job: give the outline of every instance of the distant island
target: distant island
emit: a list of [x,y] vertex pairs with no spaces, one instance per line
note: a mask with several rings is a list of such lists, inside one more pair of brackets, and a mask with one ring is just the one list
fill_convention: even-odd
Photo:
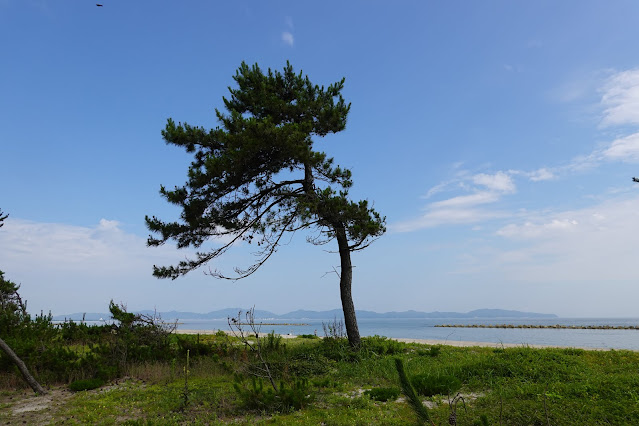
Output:
[[[403,318],[407,319],[416,318],[463,319],[481,318],[508,319],[521,319],[525,318],[542,319],[559,318],[554,314],[548,314],[498,309],[478,309],[466,313],[452,312],[421,312],[413,310],[408,311],[379,313],[371,311],[361,310],[356,311],[358,319],[384,319]],[[342,318],[342,311],[338,309],[324,311],[298,310],[281,315],[262,310],[255,310],[255,319],[284,320],[310,320]],[[247,310],[239,308],[228,308],[204,313],[170,311],[157,313],[163,320],[192,320],[196,319],[203,320],[224,319],[237,316],[238,312]],[[60,321],[66,320],[81,321],[92,321],[109,320],[111,317],[109,313],[73,313],[73,314],[53,316],[53,320]],[[148,310],[134,312],[140,314],[153,315],[156,311]]]

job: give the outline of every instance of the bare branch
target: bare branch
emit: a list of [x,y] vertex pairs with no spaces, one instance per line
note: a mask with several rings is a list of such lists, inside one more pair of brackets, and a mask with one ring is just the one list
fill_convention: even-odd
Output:
[[326,275],[334,273],[341,279],[341,275],[338,273],[336,268],[334,267],[333,266],[333,271],[329,271],[324,274],[321,278],[325,277]]

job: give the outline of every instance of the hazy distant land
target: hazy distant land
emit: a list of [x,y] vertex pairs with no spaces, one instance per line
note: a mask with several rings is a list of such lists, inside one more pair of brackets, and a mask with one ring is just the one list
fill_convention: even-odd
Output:
[[[498,309],[478,309],[466,313],[452,312],[421,312],[413,310],[408,311],[379,313],[365,310],[356,311],[358,319],[373,318],[379,319],[390,318],[441,318],[452,319],[493,318],[516,319],[529,318],[540,319],[559,318],[554,314],[548,314]],[[342,309],[335,309],[326,311],[320,311],[298,310],[281,315],[262,310],[255,310],[255,318],[259,319],[284,320],[322,319],[343,318]],[[181,319],[179,320],[194,319],[202,320],[225,319],[229,317],[236,317],[240,311],[246,311],[246,309],[236,308],[228,308],[204,313],[182,312],[175,311],[158,312],[162,319],[167,320]],[[107,320],[111,317],[109,313],[74,313],[66,315],[57,315],[52,318],[57,321],[70,320],[78,321],[82,320],[91,321]],[[135,312],[142,314],[153,315],[155,311],[149,310]]]

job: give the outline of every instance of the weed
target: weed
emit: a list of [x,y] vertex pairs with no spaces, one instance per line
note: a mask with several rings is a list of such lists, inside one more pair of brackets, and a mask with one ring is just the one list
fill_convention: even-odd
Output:
[[187,350],[186,357],[186,364],[184,368],[184,388],[181,394],[181,410],[185,410],[189,404],[189,391],[188,380],[190,372],[189,368],[190,352],[191,351]]
[[448,395],[453,394],[461,388],[461,381],[452,375],[427,373],[418,375],[411,378],[411,383],[418,394],[425,396],[430,396],[442,394],[443,395]]
[[245,385],[242,377],[236,374],[235,379],[234,388],[240,398],[244,407],[250,409],[268,412],[287,412],[299,410],[306,406],[311,402],[312,398],[308,385],[308,380],[304,379],[294,381],[290,387],[287,387],[285,383],[281,381],[277,391],[270,388],[264,389],[264,385],[263,380],[252,376],[249,386]]
[[441,354],[442,346],[443,345],[433,345],[435,346],[431,346],[426,349],[418,350],[417,353],[418,355],[423,356],[437,357]]
[[365,353],[367,352],[371,354],[382,355],[393,355],[403,353],[406,348],[406,344],[392,339],[376,335],[371,337],[363,337],[361,340],[361,350]]
[[309,339],[319,339],[319,336],[318,336],[314,334],[301,334],[297,336],[298,338]]
[[369,396],[371,400],[379,401],[383,402],[396,400],[399,397],[400,391],[399,389],[394,387],[390,388],[386,387],[380,388],[374,388],[370,390],[365,391],[365,394]]
[[73,382],[68,385],[69,389],[74,392],[89,390],[95,389],[100,387],[104,385],[104,380],[97,378],[90,379],[78,380]]

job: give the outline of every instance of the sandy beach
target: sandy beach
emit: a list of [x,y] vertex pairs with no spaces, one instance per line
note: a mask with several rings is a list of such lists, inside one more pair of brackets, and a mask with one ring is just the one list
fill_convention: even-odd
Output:
[[[405,343],[415,343],[429,345],[440,345],[460,347],[480,347],[503,348],[521,347],[542,348],[566,348],[570,346],[533,345],[529,344],[502,343],[488,342],[464,341],[444,340],[424,339],[402,338],[392,338],[390,339]],[[204,330],[180,329],[175,332],[179,334],[186,334],[197,335],[195,334],[208,335],[215,334],[220,330]],[[288,334],[284,334],[280,336],[285,339],[298,337],[296,335]],[[588,350],[609,350],[604,348],[582,348]],[[232,332],[225,330],[221,330],[227,334],[232,335]],[[269,333],[260,333],[260,338],[265,336]]]

